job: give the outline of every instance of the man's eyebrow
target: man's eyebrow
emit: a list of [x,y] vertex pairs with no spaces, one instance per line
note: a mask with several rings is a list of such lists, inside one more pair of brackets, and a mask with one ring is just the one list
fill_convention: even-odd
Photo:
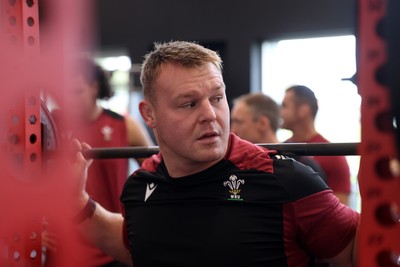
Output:
[[178,98],[190,98],[196,96],[198,93],[194,91],[187,91],[180,93],[175,97]]
[[225,84],[223,83],[219,84],[217,84],[214,88],[213,90],[216,91],[221,90],[225,90],[226,88]]

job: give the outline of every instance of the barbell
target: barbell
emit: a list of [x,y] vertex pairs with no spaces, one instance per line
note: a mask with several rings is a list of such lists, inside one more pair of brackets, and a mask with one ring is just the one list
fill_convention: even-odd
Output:
[[[279,154],[290,156],[329,156],[352,155],[360,155],[358,150],[360,143],[354,142],[356,143],[268,143],[256,144],[262,147],[266,148],[270,150],[274,150]],[[141,146],[139,147],[121,147],[99,148],[93,148],[82,152],[85,158],[90,159],[134,158],[143,158],[148,157],[159,152],[159,146]]]
[[[352,155],[360,155],[358,148],[360,143],[355,142],[351,143],[259,143],[258,145],[267,149],[276,151],[276,153],[288,156],[329,156]],[[82,151],[85,158],[90,159],[104,159],[127,158],[145,158],[150,156],[159,152],[159,146],[138,146],[136,147],[100,147]],[[45,104],[41,101],[41,121],[43,133],[44,152],[49,154],[57,148],[60,139],[56,125],[53,118],[53,114],[48,110]]]

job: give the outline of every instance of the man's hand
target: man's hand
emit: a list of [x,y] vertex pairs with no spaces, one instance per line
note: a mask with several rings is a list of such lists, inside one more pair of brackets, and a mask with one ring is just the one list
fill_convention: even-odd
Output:
[[74,188],[72,189],[74,194],[78,199],[79,207],[84,207],[88,200],[89,196],[85,189],[88,174],[88,170],[93,160],[88,160],[83,157],[82,151],[92,148],[87,143],[81,142],[76,139],[72,139],[72,144],[73,150],[75,154],[73,158],[71,163],[73,170],[73,179],[75,179],[73,186]]

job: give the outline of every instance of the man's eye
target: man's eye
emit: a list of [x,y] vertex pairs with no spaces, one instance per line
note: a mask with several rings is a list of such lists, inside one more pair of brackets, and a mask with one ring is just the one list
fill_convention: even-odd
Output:
[[224,99],[223,98],[222,96],[218,96],[214,98],[214,101],[216,102],[220,102]]
[[196,106],[196,103],[195,102],[191,102],[186,104],[185,105],[184,103],[183,108],[189,108],[187,109],[192,108]]

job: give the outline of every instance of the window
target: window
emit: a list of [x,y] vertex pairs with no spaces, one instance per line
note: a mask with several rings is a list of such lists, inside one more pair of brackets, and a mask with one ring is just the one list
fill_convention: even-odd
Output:
[[[356,47],[354,35],[343,36],[301,39],[284,40],[262,43],[262,91],[274,99],[278,104],[282,102],[285,90],[290,86],[296,84],[306,85],[314,91],[319,103],[319,110],[315,122],[317,131],[332,142],[360,142],[361,137],[360,112],[361,99],[357,91],[357,87],[350,81],[342,79],[352,77],[356,72]],[[347,156],[351,171],[354,191],[358,194],[357,179],[359,160],[359,156]],[[283,141],[292,136],[290,132],[280,129],[278,133],[278,139]],[[352,208],[359,209],[359,198],[357,194],[352,201]]]

